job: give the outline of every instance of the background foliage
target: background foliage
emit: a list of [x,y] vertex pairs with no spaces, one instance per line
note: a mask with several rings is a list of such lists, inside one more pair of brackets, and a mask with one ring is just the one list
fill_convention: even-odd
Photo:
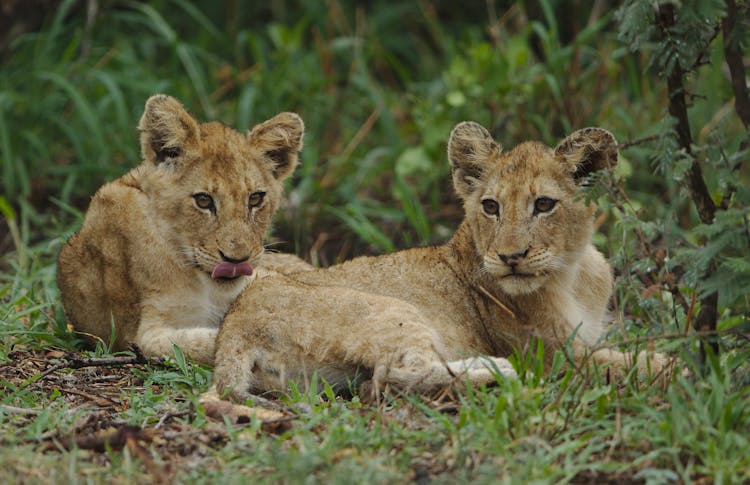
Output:
[[[589,194],[602,208],[596,244],[610,257],[617,274],[615,313],[622,324],[614,327],[612,339],[663,336],[656,344],[691,361],[701,347],[690,328],[711,332],[709,354],[721,351],[723,369],[713,368],[713,409],[685,409],[684,397],[710,398],[685,382],[672,389],[665,401],[710,426],[748,426],[748,416],[722,415],[737,400],[747,403],[746,369],[750,276],[748,116],[743,109],[749,25],[747,1],[689,0],[671,4],[647,1],[567,0],[459,2],[371,0],[367,2],[284,0],[269,2],[183,0],[22,2],[0,1],[0,71],[0,300],[3,361],[16,349],[75,346],[56,296],[54,259],[61,244],[79,226],[90,195],[104,182],[120,175],[140,160],[135,126],[148,96],[159,91],[178,97],[200,120],[217,119],[242,131],[282,110],[299,111],[308,126],[302,163],[291,183],[272,237],[279,247],[323,266],[354,256],[446,241],[463,215],[451,188],[444,149],[451,126],[464,119],[482,122],[508,148],[525,139],[539,139],[551,145],[575,129],[595,124],[611,130],[623,145],[618,170],[601,178]],[[658,445],[671,450],[653,458],[685,464],[705,451],[697,448],[681,458],[670,439],[684,437],[675,417],[675,435]],[[601,419],[623,404],[611,390],[590,398],[601,403]],[[701,457],[702,471],[681,467],[682,478],[708,474],[722,465]],[[559,401],[552,389],[539,399],[548,405]],[[580,439],[567,420],[558,431]],[[9,392],[3,403],[16,403],[23,393]],[[728,440],[719,449],[748,449]],[[668,419],[663,415],[646,413],[647,419]]]

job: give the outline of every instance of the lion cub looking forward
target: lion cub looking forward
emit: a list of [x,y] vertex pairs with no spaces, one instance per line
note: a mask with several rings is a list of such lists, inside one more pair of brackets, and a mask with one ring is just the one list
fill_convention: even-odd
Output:
[[[451,383],[455,375],[477,383],[494,381],[491,369],[512,377],[515,370],[501,357],[526,344],[533,335],[543,339],[548,350],[558,349],[572,336],[575,360],[581,362],[600,338],[612,287],[611,267],[591,244],[595,208],[584,204],[578,186],[588,174],[617,163],[617,145],[613,136],[603,129],[589,128],[575,132],[552,149],[540,143],[526,142],[505,153],[482,126],[469,121],[455,126],[448,145],[454,185],[464,204],[465,219],[451,240],[443,246],[412,249],[378,257],[363,257],[323,270],[263,278],[249,285],[225,319],[218,338],[214,378],[218,391],[241,401],[254,392],[283,389],[288,379],[302,379],[317,375],[336,385],[354,377],[358,368],[369,369],[377,388],[385,384],[426,392]],[[622,370],[632,363],[632,355],[601,349],[593,352],[594,360]],[[656,354],[652,359],[636,359],[640,371],[659,371],[664,359]]]
[[162,94],[149,98],[139,124],[143,162],[122,177],[103,186],[93,198],[81,229],[64,246],[58,258],[58,282],[65,312],[77,331],[109,341],[114,330],[115,350],[134,342],[148,355],[169,355],[174,342],[193,358],[208,365],[213,362],[214,344],[220,320],[248,282],[257,264],[282,272],[307,268],[306,263],[290,255],[265,255],[262,240],[281,201],[282,183],[294,170],[303,141],[304,124],[297,114],[281,113],[243,135],[217,122],[200,124],[173,98]]

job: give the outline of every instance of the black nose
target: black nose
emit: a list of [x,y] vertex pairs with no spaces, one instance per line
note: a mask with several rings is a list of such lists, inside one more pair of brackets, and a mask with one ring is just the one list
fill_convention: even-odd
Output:
[[235,264],[243,263],[249,259],[249,255],[238,258],[231,257],[225,254],[220,250],[219,249],[219,253],[223,261],[224,261]]
[[516,265],[524,258],[528,255],[529,250],[528,248],[523,251],[510,254],[498,254],[499,259],[507,264],[512,266]]

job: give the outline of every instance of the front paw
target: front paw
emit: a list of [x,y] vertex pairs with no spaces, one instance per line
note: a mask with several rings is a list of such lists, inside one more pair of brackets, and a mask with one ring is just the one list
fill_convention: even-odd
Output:
[[669,383],[677,372],[684,377],[688,377],[690,373],[686,367],[680,365],[679,359],[675,356],[671,356],[657,352],[640,352],[637,358],[637,366],[639,378],[646,379],[653,383]]

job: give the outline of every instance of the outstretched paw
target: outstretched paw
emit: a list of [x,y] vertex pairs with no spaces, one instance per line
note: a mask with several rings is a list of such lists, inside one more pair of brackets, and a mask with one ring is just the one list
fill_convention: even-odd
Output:
[[454,361],[447,364],[452,373],[459,375],[463,373],[467,373],[471,382],[483,383],[494,381],[494,374],[502,376],[508,379],[517,379],[518,375],[509,360],[501,357],[496,357],[480,356],[467,359]]

